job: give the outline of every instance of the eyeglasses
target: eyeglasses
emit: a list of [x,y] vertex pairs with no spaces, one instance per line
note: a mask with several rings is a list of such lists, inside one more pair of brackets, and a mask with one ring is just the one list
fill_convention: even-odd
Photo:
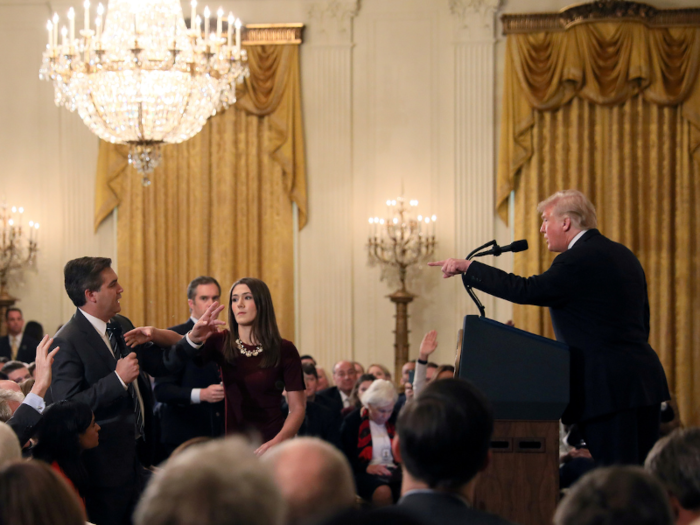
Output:
[[344,378],[348,377],[355,376],[357,375],[357,371],[353,370],[348,372],[341,371],[334,373],[334,376],[336,376],[340,378]]

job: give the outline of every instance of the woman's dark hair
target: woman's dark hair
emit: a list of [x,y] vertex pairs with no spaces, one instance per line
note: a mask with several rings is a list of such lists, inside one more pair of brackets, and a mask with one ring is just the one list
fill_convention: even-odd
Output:
[[0,469],[0,525],[84,525],[86,521],[85,513],[77,497],[64,480],[48,466],[39,461],[11,463]]
[[370,381],[372,382],[376,380],[376,378],[374,375],[366,373],[359,376],[349,395],[349,400],[350,406],[361,408],[362,404],[359,398],[358,392],[361,384],[366,381]]
[[49,464],[56,461],[66,475],[73,483],[80,494],[84,497],[88,484],[88,475],[80,457],[82,450],[79,439],[80,435],[86,431],[92,423],[93,413],[89,406],[83,403],[63,400],[50,405],[46,408],[38,425],[36,436],[38,440],[37,444],[32,450],[34,458],[42,460]]
[[272,299],[268,286],[261,280],[254,278],[247,277],[238,280],[232,286],[229,293],[229,302],[228,315],[229,333],[224,348],[224,356],[229,363],[233,363],[240,356],[235,341],[239,338],[238,323],[233,312],[233,303],[231,299],[234,288],[241,284],[247,285],[252,294],[257,311],[256,319],[253,321],[251,338],[264,348],[260,368],[267,368],[279,365],[280,359],[281,336],[277,324]]
[[29,321],[25,324],[24,331],[24,335],[30,337],[36,341],[41,341],[44,335],[44,331],[43,326],[39,322],[35,321]]

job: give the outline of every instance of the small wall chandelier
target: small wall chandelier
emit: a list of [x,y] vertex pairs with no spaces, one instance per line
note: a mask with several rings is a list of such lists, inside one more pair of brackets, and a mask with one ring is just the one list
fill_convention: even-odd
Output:
[[202,20],[196,13],[197,0],[192,1],[191,25],[187,29],[179,0],[109,0],[107,11],[99,4],[93,30],[90,24],[90,1],[84,1],[84,27],[77,39],[75,33],[76,13],[72,7],[68,12],[68,27],[62,25],[60,45],[58,37],[60,20],[56,13],[47,25],[48,42],[40,71],[40,79],[53,82],[56,104],[78,113],[90,130],[107,142],[130,145],[129,162],[142,174],[144,185],[150,184],[148,176],[160,162],[160,146],[165,143],[180,143],[197,134],[210,116],[236,102],[235,88],[249,75],[246,51],[241,49],[241,22],[229,13],[225,35],[222,9],[217,12],[216,31],[210,31],[210,11],[205,7],[202,33]]

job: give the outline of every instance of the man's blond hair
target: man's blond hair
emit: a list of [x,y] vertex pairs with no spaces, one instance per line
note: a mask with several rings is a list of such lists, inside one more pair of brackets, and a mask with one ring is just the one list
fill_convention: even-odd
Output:
[[553,205],[553,215],[560,217],[568,217],[576,229],[583,230],[597,228],[597,219],[595,207],[584,194],[577,190],[564,190],[555,193],[538,204],[537,209],[540,214]]

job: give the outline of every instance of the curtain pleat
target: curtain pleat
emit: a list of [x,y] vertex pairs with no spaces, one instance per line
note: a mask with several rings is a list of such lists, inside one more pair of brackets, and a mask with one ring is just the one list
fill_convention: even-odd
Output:
[[187,317],[186,286],[197,275],[213,275],[223,287],[222,300],[227,302],[229,286],[239,278],[247,276],[262,278],[270,287],[281,332],[284,338],[294,339],[293,203],[298,204],[300,228],[306,222],[306,191],[299,77],[298,45],[248,47],[251,76],[237,94],[239,100],[236,105],[210,119],[199,134],[184,143],[162,147],[163,161],[151,176],[152,186],[144,188],[137,173],[127,164],[127,148],[101,142],[98,164],[96,200],[96,226],[118,205],[117,248],[120,281],[125,290],[122,300],[123,311],[137,325],[169,326],[180,323]]

